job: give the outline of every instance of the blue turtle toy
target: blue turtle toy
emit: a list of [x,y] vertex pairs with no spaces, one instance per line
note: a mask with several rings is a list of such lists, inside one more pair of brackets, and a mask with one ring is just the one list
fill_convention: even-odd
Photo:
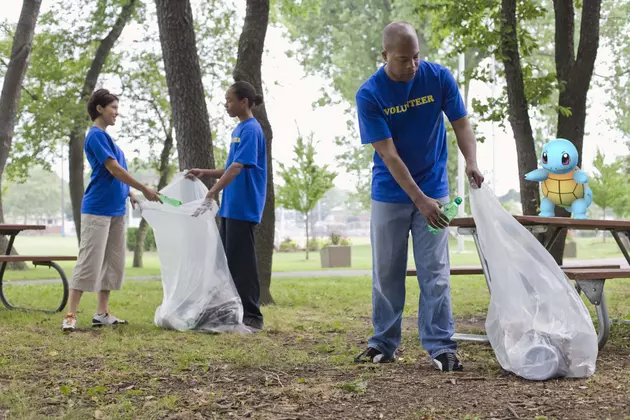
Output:
[[587,219],[586,211],[592,202],[592,190],[587,186],[588,174],[577,167],[578,153],[574,145],[566,139],[553,139],[544,146],[541,158],[542,167],[526,174],[525,179],[531,181],[541,182],[543,196],[539,216],[546,217],[553,217],[555,206],[563,207],[573,214],[573,219]]

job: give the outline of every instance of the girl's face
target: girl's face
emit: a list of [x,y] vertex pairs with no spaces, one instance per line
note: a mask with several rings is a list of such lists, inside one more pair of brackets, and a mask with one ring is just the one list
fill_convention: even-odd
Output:
[[105,107],[97,106],[97,109],[100,113],[100,117],[104,122],[108,126],[114,126],[118,115],[118,101],[114,101]]
[[239,99],[232,89],[229,89],[226,94],[225,98],[226,98],[225,108],[229,116],[233,118],[238,117],[242,115],[246,112],[248,103],[247,98]]

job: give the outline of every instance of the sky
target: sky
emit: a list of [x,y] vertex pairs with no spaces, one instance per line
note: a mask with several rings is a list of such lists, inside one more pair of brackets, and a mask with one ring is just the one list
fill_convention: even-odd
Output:
[[[293,157],[293,147],[296,141],[298,128],[303,135],[314,132],[319,145],[317,161],[321,164],[328,164],[337,171],[336,186],[352,190],[354,181],[350,175],[336,165],[335,156],[340,149],[334,143],[335,136],[346,134],[346,121],[343,105],[333,105],[322,108],[313,109],[311,104],[320,97],[320,88],[331,84],[319,76],[306,76],[297,58],[289,58],[285,53],[291,44],[283,37],[281,28],[269,27],[266,40],[266,52],[263,58],[262,77],[266,87],[265,103],[274,134],[272,154],[275,160],[289,164]],[[519,190],[519,183],[515,143],[508,122],[505,129],[485,122],[478,126],[477,134],[485,136],[488,141],[478,145],[478,164],[496,195],[503,195],[511,189]],[[602,88],[594,87],[589,92],[589,104],[583,153],[583,169],[590,172],[598,145],[606,154],[606,161],[611,161],[618,156],[628,154],[628,149],[623,139],[603,122],[614,115],[605,107],[606,95]],[[22,0],[3,0],[3,6],[0,10],[0,20],[18,21]],[[595,73],[605,75],[612,67],[612,56],[601,46],[597,58]],[[481,99],[492,95],[492,86],[479,82],[472,82],[468,97]],[[123,32],[121,43],[130,45],[131,40],[138,36],[137,30],[130,26]],[[118,142],[127,156],[135,156],[134,151],[138,146]],[[239,18],[244,16],[244,2],[238,1]],[[211,115],[225,112],[222,107],[208,109]],[[61,174],[62,163],[58,163],[56,171]],[[115,139],[117,129],[113,127],[111,132]],[[62,171],[67,180],[67,167]],[[457,186],[451,185],[451,190],[455,193]],[[124,113],[124,103],[121,103],[121,113]],[[42,11],[48,10],[44,1]],[[500,92],[500,85],[494,91]],[[450,69],[455,74],[458,69]]]

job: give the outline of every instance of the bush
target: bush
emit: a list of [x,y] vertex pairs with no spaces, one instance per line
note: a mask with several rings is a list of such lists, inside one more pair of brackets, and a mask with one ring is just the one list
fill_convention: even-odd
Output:
[[322,247],[331,246],[339,246],[339,245],[343,246],[347,246],[351,245],[351,244],[348,238],[344,237],[337,233],[333,232],[332,234],[331,232],[330,238],[322,244]]
[[333,232],[330,236],[330,244],[333,245],[340,245],[341,240],[342,238],[340,237],[342,236],[337,233]]
[[308,251],[313,252],[319,251],[321,249],[322,245],[321,241],[315,238],[308,240]]
[[[146,235],[145,240],[144,247],[144,251],[156,251],[157,249],[154,235],[153,230],[149,227],[147,227]],[[136,234],[139,228],[131,227],[127,229],[127,238],[126,243],[128,251],[132,251],[135,249],[136,241]]]
[[298,244],[289,238],[287,238],[280,244],[279,251],[280,252],[295,252],[299,250]]

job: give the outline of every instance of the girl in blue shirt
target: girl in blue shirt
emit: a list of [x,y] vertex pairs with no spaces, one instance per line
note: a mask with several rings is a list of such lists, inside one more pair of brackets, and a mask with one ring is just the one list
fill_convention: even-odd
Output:
[[267,167],[266,143],[262,128],[258,121],[253,117],[252,108],[262,104],[262,97],[256,93],[255,88],[247,82],[238,81],[227,90],[225,107],[229,117],[239,118],[239,123],[232,133],[228,158],[224,169],[190,169],[187,174],[190,178],[207,176],[218,180],[208,193],[205,202],[192,216],[196,216],[208,210],[214,203],[219,192],[223,191],[221,207],[218,214],[221,220],[220,232],[231,274],[243,304],[244,314],[243,322],[252,332],[263,330],[263,317],[260,310],[260,288],[254,238],[254,227],[261,222],[266,197]]

